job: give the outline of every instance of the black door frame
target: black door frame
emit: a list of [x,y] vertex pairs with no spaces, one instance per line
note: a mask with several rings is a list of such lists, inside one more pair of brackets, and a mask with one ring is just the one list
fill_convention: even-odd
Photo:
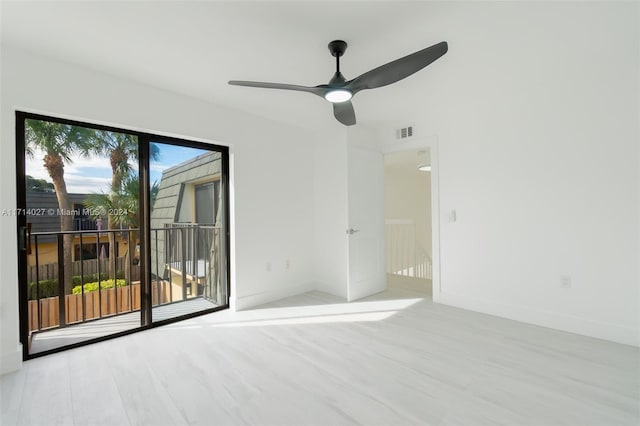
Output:
[[[130,134],[138,137],[140,193],[139,195],[141,224],[140,229],[141,238],[140,245],[141,277],[141,319],[140,326],[134,329],[99,337],[34,354],[29,354],[27,270],[28,263],[25,233],[27,222],[26,214],[17,214],[18,256],[19,333],[23,351],[23,361],[107,340],[222,310],[229,308],[230,294],[230,231],[229,148],[225,146],[123,128],[16,110],[16,203],[17,211],[26,212],[26,161],[25,120],[30,119],[46,121],[100,130]],[[222,163],[220,189],[223,193],[224,209],[224,233],[225,245],[224,256],[227,293],[225,304],[220,306],[159,321],[152,321],[152,301],[150,276],[151,272],[150,187],[149,147],[152,142],[168,144],[219,152],[221,153]]]

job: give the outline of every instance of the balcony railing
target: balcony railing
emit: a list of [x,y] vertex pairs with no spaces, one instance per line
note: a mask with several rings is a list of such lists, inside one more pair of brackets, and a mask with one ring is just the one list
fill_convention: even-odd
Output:
[[[220,228],[213,225],[207,225],[188,223],[170,223],[159,229],[152,229],[151,239],[152,243],[151,252],[152,276],[170,282],[168,297],[169,301],[182,300],[192,297],[201,296],[221,303],[219,295],[214,287],[219,287],[221,252]],[[157,291],[162,291],[158,286]]]
[[[115,230],[93,230],[32,233],[29,237],[28,254],[28,298],[29,332],[44,330],[139,311],[141,307],[141,293],[139,254],[139,233],[137,229],[119,229]],[[151,291],[152,307],[183,301],[193,298],[203,297],[220,304],[226,303],[226,283],[221,282],[220,265],[220,229],[212,225],[184,224],[169,224],[162,228],[151,230],[151,250],[152,258]],[[84,250],[74,250],[78,246],[95,245],[94,253],[98,253],[97,259],[86,259]],[[119,245],[120,257],[110,258],[106,243]],[[222,295],[219,287],[224,284],[225,290]],[[56,242],[50,243],[52,236]],[[78,258],[72,259],[74,252]]]

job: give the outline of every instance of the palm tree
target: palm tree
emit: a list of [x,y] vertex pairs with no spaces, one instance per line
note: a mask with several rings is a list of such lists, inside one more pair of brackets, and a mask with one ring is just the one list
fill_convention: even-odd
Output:
[[[113,222],[116,226],[115,229],[121,229],[124,225],[129,229],[135,229],[139,228],[139,177],[135,174],[131,174],[123,178],[120,189],[118,190],[111,186],[108,192],[90,194],[83,201],[83,205],[95,214],[90,218],[95,219],[99,217],[98,213],[106,211],[118,211],[125,212],[125,214],[113,216]],[[155,182],[150,189],[150,197],[152,205],[158,193],[159,186],[158,182]]]
[[[133,166],[130,161],[139,159],[138,141],[136,136],[124,133],[98,130],[94,132],[92,145],[87,152],[103,156],[108,156],[112,171],[111,185],[109,196],[116,197],[122,192],[123,184],[127,177],[132,176]],[[108,229],[111,230],[117,229],[128,218],[117,215],[110,214],[108,217]],[[115,233],[109,232],[109,258],[114,259],[116,255],[115,252]],[[149,160],[156,160],[159,156],[159,151],[156,144],[150,144],[149,149]],[[114,264],[110,262],[110,275],[115,276]],[[120,202],[114,198],[110,203],[116,203]],[[138,196],[136,192],[134,196],[136,203]],[[138,180],[136,175],[135,182]]]
[[[91,136],[91,130],[70,125],[31,119],[27,119],[25,123],[26,154],[33,159],[36,151],[44,151],[43,164],[52,180],[59,208],[62,213],[60,217],[61,231],[73,231],[73,216],[64,212],[71,212],[71,206],[64,177],[64,165],[72,162],[71,157],[78,153],[86,153],[87,144]],[[64,246],[64,271],[65,293],[70,293],[72,285],[71,258],[71,246],[73,238],[73,234],[64,234],[63,240]]]
[[[132,236],[134,245],[137,244],[138,238],[137,234],[140,222],[139,211],[139,177],[134,174],[130,174],[121,181],[121,187],[118,192],[111,187],[109,193],[95,193],[88,196],[83,201],[83,205],[95,214],[91,218],[96,220],[99,216],[100,212],[109,211],[119,211],[125,213],[120,215],[113,215],[114,229],[121,229],[125,225],[129,230],[129,236]],[[150,189],[150,195],[152,205],[158,193],[159,186],[158,182],[155,182]],[[129,277],[130,250],[128,248],[125,254],[125,277]],[[112,266],[112,261],[108,263]]]

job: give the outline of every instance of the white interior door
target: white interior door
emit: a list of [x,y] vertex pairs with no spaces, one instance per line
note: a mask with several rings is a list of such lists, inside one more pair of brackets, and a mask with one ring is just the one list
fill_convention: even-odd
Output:
[[349,228],[347,232],[349,240],[349,266],[348,301],[359,299],[385,290],[386,286],[384,267],[384,235],[383,172],[383,157],[381,153],[350,146],[348,153],[348,217]]

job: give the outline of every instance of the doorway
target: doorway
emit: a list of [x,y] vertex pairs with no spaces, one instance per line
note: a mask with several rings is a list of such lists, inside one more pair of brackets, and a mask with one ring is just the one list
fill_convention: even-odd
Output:
[[16,117],[19,268],[20,332],[24,360],[95,342],[229,307],[229,190],[229,156],[227,147],[31,113],[17,112]]
[[386,154],[384,159],[385,171],[385,227],[387,288],[392,291],[418,295],[429,299],[433,298],[433,247],[431,187],[431,150],[427,148],[394,152]]

